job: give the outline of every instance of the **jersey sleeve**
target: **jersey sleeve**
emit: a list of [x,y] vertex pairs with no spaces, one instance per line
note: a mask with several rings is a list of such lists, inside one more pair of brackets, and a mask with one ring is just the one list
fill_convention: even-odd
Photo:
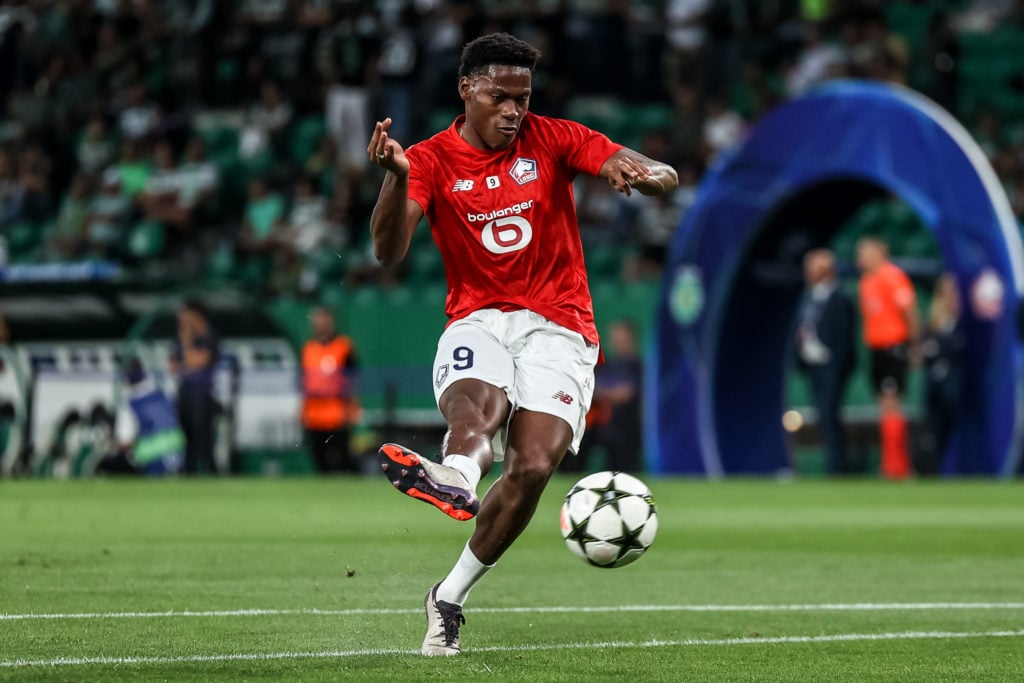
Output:
[[406,150],[406,156],[410,163],[408,198],[418,203],[426,216],[428,212],[432,197],[432,185],[430,180],[434,175],[432,168],[433,164],[433,156],[426,151],[421,145],[417,144]]
[[567,167],[576,173],[584,173],[596,176],[607,159],[624,146],[611,141],[606,135],[575,122],[561,119],[552,119],[552,133],[557,147]]
[[890,278],[890,285],[894,301],[900,310],[906,311],[914,307],[916,298],[915,291],[911,282],[907,275],[901,270],[893,268]]

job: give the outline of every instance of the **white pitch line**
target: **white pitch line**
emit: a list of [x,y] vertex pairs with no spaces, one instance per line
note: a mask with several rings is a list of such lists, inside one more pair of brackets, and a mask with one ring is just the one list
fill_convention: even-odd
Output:
[[[827,603],[823,604],[679,605],[570,606],[494,607],[473,607],[472,613],[525,614],[542,613],[633,613],[656,612],[795,612],[818,611],[919,611],[936,610],[1013,610],[1024,609],[1024,602],[934,602],[930,603]],[[256,609],[194,611],[190,610],[72,613],[46,613],[0,614],[0,621],[151,618],[204,618],[307,615],[325,616],[390,615],[421,614],[422,608],[285,609]]]
[[[467,654],[484,653],[523,652],[602,649],[638,649],[657,648],[829,643],[869,641],[984,638],[1005,638],[1024,637],[1023,629],[981,632],[918,631],[883,633],[855,633],[809,636],[748,637],[741,638],[628,641],[580,642],[510,646],[489,646],[467,650]],[[234,661],[259,661],[344,658],[364,656],[415,655],[420,651],[411,649],[356,649],[346,650],[307,652],[247,653],[151,657],[61,657],[52,659],[0,661],[0,668],[39,666],[55,666],[204,663]]]

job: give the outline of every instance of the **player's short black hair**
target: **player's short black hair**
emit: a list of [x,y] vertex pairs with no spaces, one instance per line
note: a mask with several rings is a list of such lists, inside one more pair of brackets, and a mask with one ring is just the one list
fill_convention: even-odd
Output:
[[527,67],[532,73],[541,55],[537,48],[507,33],[491,33],[477,38],[466,44],[462,50],[458,74],[460,78],[479,73],[492,65]]

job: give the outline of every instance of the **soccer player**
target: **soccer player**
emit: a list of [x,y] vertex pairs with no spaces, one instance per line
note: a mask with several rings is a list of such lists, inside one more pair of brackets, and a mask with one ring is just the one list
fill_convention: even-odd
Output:
[[[466,110],[449,128],[406,150],[388,135],[391,118],[376,123],[367,151],[370,161],[388,170],[370,223],[374,250],[379,263],[389,267],[405,258],[416,225],[425,214],[443,258],[448,280],[446,312],[451,321],[439,341],[433,368],[434,396],[449,428],[442,444],[443,461],[440,465],[394,443],[380,448],[381,467],[397,490],[429,503],[459,521],[477,517],[475,530],[452,571],[425,595],[428,630],[421,651],[426,655],[458,655],[463,604],[469,593],[527,526],[546,484],[567,451],[578,450],[594,386],[593,371],[600,354],[571,187],[574,176],[584,172],[606,179],[618,192],[658,195],[678,185],[675,171],[577,123],[529,114],[532,75],[540,51],[508,34],[490,34],[469,42],[462,51],[457,88]],[[481,477],[504,456],[504,471],[480,502],[475,492]]]

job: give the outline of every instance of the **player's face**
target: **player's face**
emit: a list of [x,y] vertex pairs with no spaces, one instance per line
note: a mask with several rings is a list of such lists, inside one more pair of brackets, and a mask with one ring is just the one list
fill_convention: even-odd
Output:
[[461,135],[472,145],[486,149],[506,149],[511,145],[528,110],[531,91],[532,75],[528,68],[523,67],[491,65],[485,73],[461,78],[459,84],[460,95],[465,103],[466,123]]

